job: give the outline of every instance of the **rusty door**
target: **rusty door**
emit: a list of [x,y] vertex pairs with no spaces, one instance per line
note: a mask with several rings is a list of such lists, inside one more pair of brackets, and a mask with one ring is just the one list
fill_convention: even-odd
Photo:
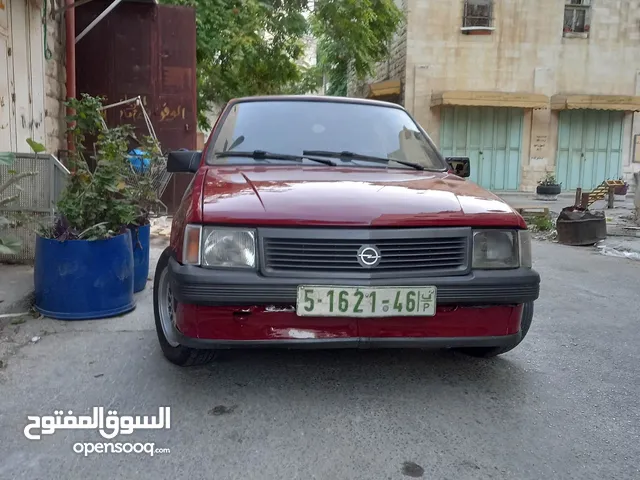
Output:
[[[119,5],[76,44],[77,78],[77,92],[106,97],[105,105],[140,96],[152,122],[160,143],[164,151],[182,148],[195,149],[197,145],[196,106],[195,10],[191,8],[143,3],[126,2]],[[141,111],[133,104],[107,110],[107,121],[109,125],[132,123],[136,125],[139,134],[148,134]],[[180,174],[171,180],[162,198],[171,213],[175,211],[192,175]],[[107,0],[95,0],[76,9],[76,29],[78,34],[112,2]]]
[[[192,8],[160,6],[158,10],[158,66],[156,106],[153,112],[152,121],[164,149],[197,149],[196,100],[196,51],[195,12]],[[192,174],[174,174],[162,199],[172,213],[178,207],[182,197],[191,179]]]

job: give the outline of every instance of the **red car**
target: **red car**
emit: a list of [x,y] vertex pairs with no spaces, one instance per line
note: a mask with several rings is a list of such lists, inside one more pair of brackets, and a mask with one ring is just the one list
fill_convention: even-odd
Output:
[[156,329],[164,356],[177,365],[186,366],[209,362],[218,349],[254,347],[312,348],[391,347],[454,348],[475,356],[491,357],[510,351],[522,341],[531,326],[534,302],[539,296],[540,276],[532,269],[530,236],[523,218],[499,198],[464,178],[470,175],[469,158],[444,159],[426,133],[401,106],[384,102],[349,98],[301,96],[246,97],[229,102],[220,115],[203,152],[182,151],[169,154],[167,170],[195,173],[173,220],[170,244],[157,263],[153,292]]

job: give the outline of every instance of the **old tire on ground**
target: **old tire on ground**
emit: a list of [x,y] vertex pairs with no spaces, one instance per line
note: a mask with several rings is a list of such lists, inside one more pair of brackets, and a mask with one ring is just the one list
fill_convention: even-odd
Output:
[[561,193],[561,185],[557,184],[559,185],[538,185],[536,189],[536,193],[540,195],[557,195]]
[[511,344],[499,347],[480,347],[464,348],[458,349],[460,352],[470,356],[482,358],[490,358],[509,352],[518,346],[525,338],[530,328],[532,322],[534,309],[534,302],[529,302],[524,304],[521,323],[521,334],[518,339]]
[[215,358],[216,350],[193,349],[179,344],[175,335],[177,331],[174,324],[174,315],[176,302],[171,292],[168,275],[168,264],[171,252],[169,247],[162,253],[157,265],[154,278],[153,301],[156,331],[163,354],[170,362],[183,367],[207,364]]

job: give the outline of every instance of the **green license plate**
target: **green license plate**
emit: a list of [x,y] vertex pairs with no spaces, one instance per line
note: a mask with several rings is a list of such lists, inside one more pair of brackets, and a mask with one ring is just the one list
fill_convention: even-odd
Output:
[[408,287],[376,287],[322,286],[305,285],[298,287],[297,296],[297,316],[349,317],[384,317],[407,316],[434,316],[436,311],[436,286]]

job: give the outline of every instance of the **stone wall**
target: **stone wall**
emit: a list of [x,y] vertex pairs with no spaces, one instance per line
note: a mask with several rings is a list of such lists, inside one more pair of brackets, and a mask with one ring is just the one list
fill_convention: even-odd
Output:
[[51,53],[51,58],[45,60],[45,118],[46,146],[48,152],[58,156],[58,151],[66,149],[65,129],[66,131],[65,118],[66,114],[64,104],[66,97],[65,40],[64,15],[59,15],[54,18],[48,15],[47,22],[47,45]]
[[[510,0],[494,1],[494,31],[487,35],[467,35],[461,32],[464,0],[408,0],[408,11],[406,73],[404,105],[439,144],[440,118],[438,108],[431,108],[431,94],[448,90],[466,90],[539,93],[547,95],[566,94],[640,95],[640,2],[636,0],[598,0],[591,9],[590,31],[586,38],[567,38],[563,35],[564,1],[552,0]],[[546,171],[555,171],[558,116],[556,112],[528,110],[525,116],[522,155],[522,190],[534,190],[537,181]],[[640,134],[640,115],[627,114],[625,118],[623,165],[626,176],[640,169],[640,163],[631,163],[632,134]],[[533,151],[531,138],[546,137],[545,148]]]
[[405,78],[407,47],[407,12],[408,0],[394,0],[397,6],[405,15],[405,20],[399,26],[391,42],[389,58],[377,64],[375,68],[374,73],[363,81],[358,81],[354,71],[351,70],[348,84],[347,95],[353,97],[365,97],[368,92],[368,84],[393,79],[399,79],[404,86]]

